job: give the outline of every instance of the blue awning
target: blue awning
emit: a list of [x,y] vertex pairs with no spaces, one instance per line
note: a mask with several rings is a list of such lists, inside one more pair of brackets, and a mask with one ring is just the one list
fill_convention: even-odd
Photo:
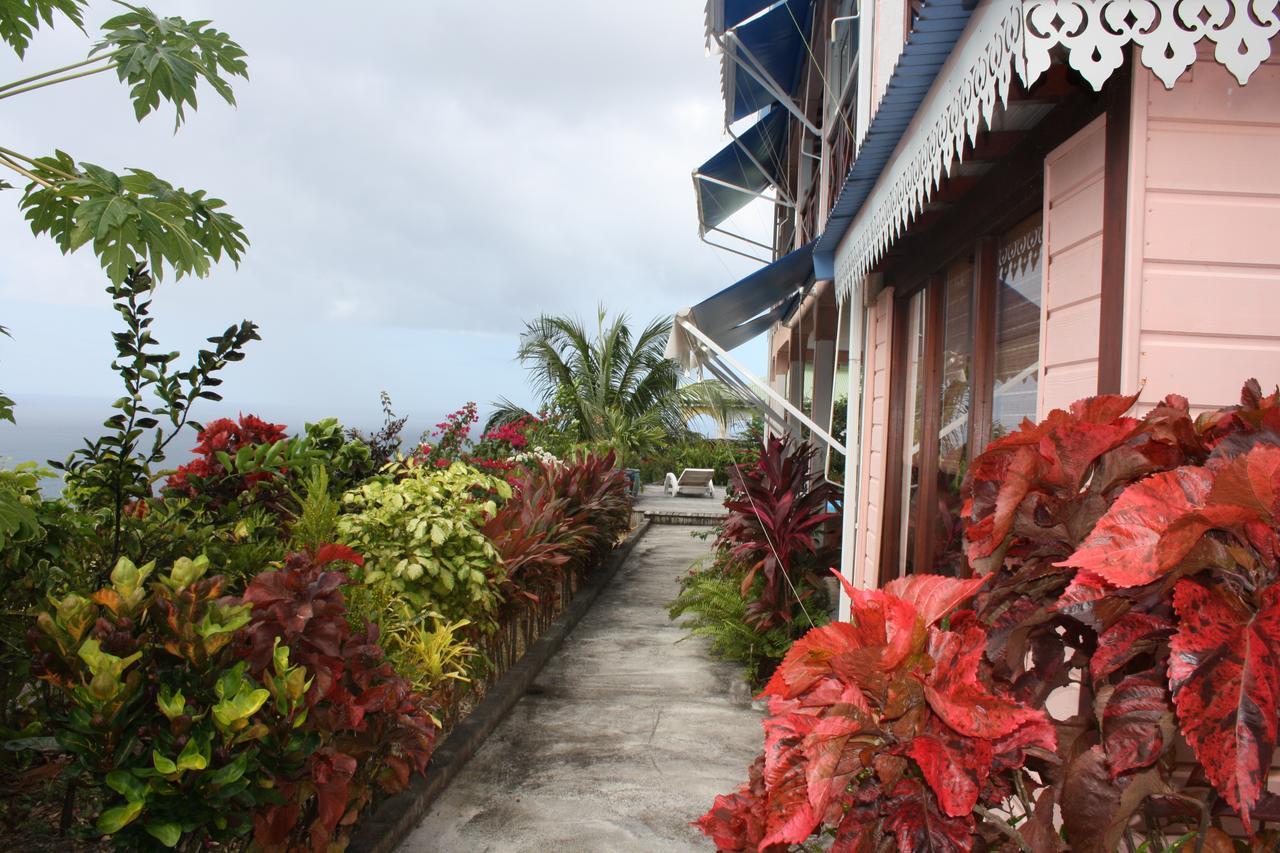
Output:
[[706,23],[708,34],[721,35],[728,29],[736,26],[777,1],[778,0],[708,0],[706,7]]
[[807,50],[806,43],[812,5],[811,0],[786,0],[757,17],[737,27],[723,43],[722,87],[725,100],[727,122],[731,123],[761,110],[777,101],[777,97],[743,65],[750,65],[757,73],[776,82],[783,94],[790,95],[794,93]]
[[798,304],[812,279],[812,242],[788,254],[699,303],[678,313],[667,349],[668,357],[674,358],[687,368],[691,368],[696,360],[693,354],[698,350],[681,324],[681,320],[692,323],[704,334],[725,350],[731,350],[764,333],[776,322],[789,316]]
[[785,153],[788,116],[785,110],[776,108],[695,170],[694,179],[698,209],[700,234],[715,228],[771,186],[780,184],[785,170]]
[[834,279],[836,249],[876,184],[967,24],[974,4],[974,0],[926,0],[920,10],[877,109],[829,216],[825,231],[817,241],[814,251],[814,272],[818,279]]

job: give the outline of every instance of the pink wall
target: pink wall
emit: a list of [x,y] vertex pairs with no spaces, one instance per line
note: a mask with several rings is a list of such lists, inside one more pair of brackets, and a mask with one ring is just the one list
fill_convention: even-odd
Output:
[[1141,388],[1140,405],[1151,405],[1170,392],[1183,393],[1197,410],[1236,403],[1242,382],[1251,375],[1272,388],[1280,379],[1280,63],[1263,64],[1243,87],[1209,56],[1194,65],[1169,91],[1140,64],[1135,70],[1129,196],[1123,386],[1129,393]]
[[1103,206],[1104,120],[1101,116],[1046,156],[1044,171],[1044,285],[1041,322],[1041,373],[1039,379],[1038,417],[1097,391]]
[[889,375],[892,345],[893,288],[886,288],[879,295],[874,305],[868,308],[867,345],[865,365],[864,405],[857,516],[858,526],[854,549],[852,581],[856,586],[874,588],[878,586],[880,545],[883,521],[889,404]]

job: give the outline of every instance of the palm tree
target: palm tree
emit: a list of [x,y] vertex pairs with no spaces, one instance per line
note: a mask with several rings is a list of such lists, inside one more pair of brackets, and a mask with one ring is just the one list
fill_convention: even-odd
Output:
[[[628,456],[645,453],[666,439],[681,439],[690,434],[689,419],[700,414],[711,416],[726,433],[747,409],[746,402],[718,381],[681,384],[679,366],[663,354],[672,326],[669,318],[655,319],[634,336],[625,313],[610,320],[603,306],[599,308],[594,336],[577,317],[543,315],[527,323],[520,340],[517,358],[529,369],[534,393],[543,407],[557,415],[563,428],[579,443],[612,446]],[[529,414],[525,409],[502,399],[487,424],[487,430]]]

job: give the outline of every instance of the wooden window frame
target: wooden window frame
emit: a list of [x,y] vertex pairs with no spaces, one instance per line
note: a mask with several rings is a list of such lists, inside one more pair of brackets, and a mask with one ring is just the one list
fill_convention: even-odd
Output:
[[[940,304],[944,286],[939,277],[954,260],[968,254],[974,260],[971,367],[973,375],[968,439],[970,460],[983,450],[991,439],[998,281],[997,258],[1000,235],[1043,208],[1043,169],[1045,156],[1107,109],[1108,103],[1095,94],[1079,92],[1064,99],[1016,148],[981,178],[975,187],[932,227],[901,239],[892,256],[881,265],[886,285],[895,288],[893,341],[891,355],[884,500],[879,579],[881,587],[898,576],[901,553],[905,418],[909,389],[905,388],[910,299],[925,287],[937,291]],[[942,329],[937,323],[931,336],[926,322],[925,353],[936,369],[925,372],[932,382],[924,388],[924,424],[940,420]],[[917,535],[912,567],[932,565],[932,537]],[[936,520],[936,502],[920,502],[916,518],[917,531],[932,530]],[[927,488],[936,498],[936,453],[926,458],[922,444],[921,457],[929,467],[920,476],[922,494],[931,479],[935,482]],[[939,311],[927,308],[927,321]]]

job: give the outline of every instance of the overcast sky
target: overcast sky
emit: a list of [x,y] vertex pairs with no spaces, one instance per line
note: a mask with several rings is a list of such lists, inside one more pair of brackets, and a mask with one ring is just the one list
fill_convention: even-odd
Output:
[[[236,109],[201,88],[201,107],[175,136],[170,111],[135,123],[124,86],[104,74],[0,102],[0,144],[37,156],[61,147],[76,158],[111,168],[144,167],[181,186],[210,190],[244,224],[252,244],[239,270],[224,261],[207,280],[164,281],[155,300],[156,334],[165,348],[191,353],[206,337],[245,317],[258,322],[264,339],[225,374],[227,404],[199,412],[203,420],[240,409],[294,425],[329,414],[363,426],[378,421],[377,393],[385,387],[401,410],[426,423],[467,400],[528,399],[524,374],[512,357],[523,322],[541,312],[593,315],[597,302],[640,322],[698,301],[759,266],[700,243],[689,172],[724,143],[718,60],[705,54],[700,0],[651,0],[638,6],[583,0],[378,3],[157,2],[156,11],[212,19],[249,52],[250,81],[236,81]],[[18,192],[0,192],[0,321],[15,337],[0,341],[0,388],[18,401],[19,428],[0,426],[0,455],[15,454],[65,398],[111,401],[118,381],[108,368],[114,320],[95,258],[86,250],[64,258],[47,237],[33,238],[17,208]],[[90,40],[66,24],[39,34],[24,63],[0,49],[0,82],[82,59]],[[757,203],[738,219],[742,227],[766,233],[769,208]],[[94,2],[86,19],[92,36],[114,7]],[[762,370],[764,346],[759,342],[744,355]]]

